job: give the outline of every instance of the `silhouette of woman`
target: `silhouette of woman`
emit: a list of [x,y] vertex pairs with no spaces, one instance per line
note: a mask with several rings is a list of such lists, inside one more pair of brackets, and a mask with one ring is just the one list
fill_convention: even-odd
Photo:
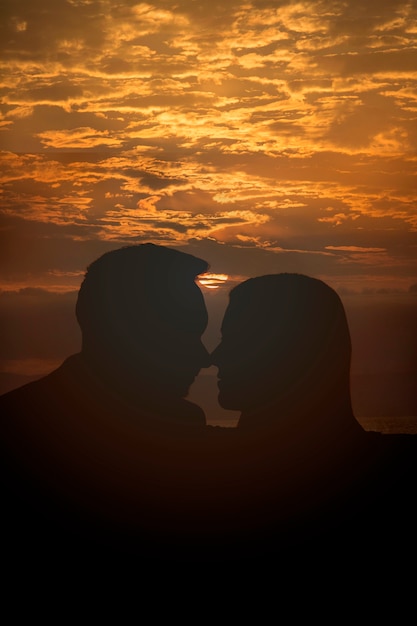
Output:
[[296,429],[342,431],[346,434],[360,429],[352,410],[350,392],[350,366],[351,344],[348,326],[343,306],[336,292],[320,280],[297,274],[276,274],[249,279],[232,290],[222,326],[222,341],[212,355],[212,361],[219,369],[219,403],[225,408],[243,411],[238,424],[238,429],[259,433],[263,430],[282,429],[285,421],[285,428]]
[[350,392],[351,339],[344,308],[336,292],[322,281],[304,275],[292,274],[275,274],[249,279],[232,290],[222,325],[222,341],[212,354],[212,363],[218,367],[219,402],[223,408],[241,411],[236,433],[237,439],[233,458],[235,477],[240,474],[242,499],[246,498],[246,508],[257,512],[252,521],[252,528],[259,530],[267,537],[266,526],[272,524],[270,536],[276,540],[282,535],[276,528],[291,528],[297,542],[320,529],[320,534],[349,517],[358,515],[372,490],[371,483],[378,467],[379,446],[373,444],[382,436],[378,433],[366,433],[354,417]]

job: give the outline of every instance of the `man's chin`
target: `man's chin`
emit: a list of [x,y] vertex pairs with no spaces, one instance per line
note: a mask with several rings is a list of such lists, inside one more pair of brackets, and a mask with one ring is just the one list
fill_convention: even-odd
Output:
[[169,385],[165,388],[167,393],[168,394],[175,397],[179,399],[185,399],[189,394],[192,383],[188,382],[181,381],[177,381],[176,383]]

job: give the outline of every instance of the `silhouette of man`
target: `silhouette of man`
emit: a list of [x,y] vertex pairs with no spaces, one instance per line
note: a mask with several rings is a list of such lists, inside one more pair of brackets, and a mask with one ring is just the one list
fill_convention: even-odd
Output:
[[[3,395],[0,400],[5,467],[3,473],[4,488],[9,498],[9,512],[15,511],[11,523],[15,531],[21,522],[25,525],[30,514],[39,519],[36,532],[43,532],[48,525],[57,525],[59,534],[78,524],[85,529],[88,522],[95,527],[90,536],[99,534],[97,519],[104,526],[131,518],[155,529],[176,496],[182,480],[189,471],[194,446],[205,429],[205,415],[199,407],[185,399],[189,388],[201,368],[209,365],[209,356],[200,338],[207,325],[207,313],[202,294],[195,281],[197,275],[206,271],[208,266],[205,261],[176,250],[149,244],[113,250],[90,264],[78,294],[76,313],[82,333],[82,352],[71,356],[55,371],[43,378]],[[26,525],[20,535],[28,534]]]
[[343,306],[336,292],[320,280],[297,274],[276,274],[249,279],[232,290],[222,325],[222,341],[212,354],[212,363],[218,367],[219,402],[223,408],[241,411],[236,433],[237,437],[231,457],[237,483],[241,482],[240,508],[256,512],[235,521],[250,536],[263,535],[268,550],[279,541],[292,546],[320,539],[344,535],[349,538],[355,525],[386,518],[393,506],[408,512],[406,498],[397,496],[412,475],[415,481],[415,438],[404,436],[388,438],[378,433],[366,433],[354,417],[350,393],[351,340]]

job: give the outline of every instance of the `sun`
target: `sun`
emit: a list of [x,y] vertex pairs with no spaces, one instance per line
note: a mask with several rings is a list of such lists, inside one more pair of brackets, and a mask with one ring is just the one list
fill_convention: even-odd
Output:
[[228,274],[205,273],[198,276],[198,283],[207,289],[213,290],[217,289],[226,283],[229,278]]

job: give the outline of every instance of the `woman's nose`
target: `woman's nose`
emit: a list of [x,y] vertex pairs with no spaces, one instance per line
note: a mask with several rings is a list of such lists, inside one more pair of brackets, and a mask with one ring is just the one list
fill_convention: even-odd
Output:
[[219,359],[221,351],[221,342],[213,351],[209,356],[210,356],[210,364],[213,365],[218,366],[219,364]]

